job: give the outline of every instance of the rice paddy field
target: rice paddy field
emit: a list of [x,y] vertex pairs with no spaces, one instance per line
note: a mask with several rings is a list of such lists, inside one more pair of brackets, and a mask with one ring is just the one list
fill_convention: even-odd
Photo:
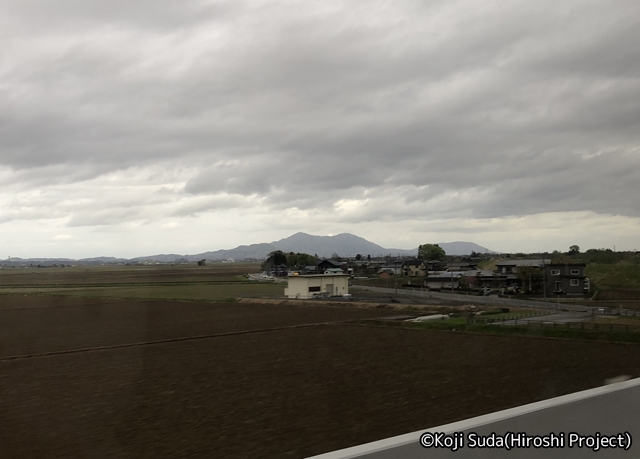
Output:
[[[605,379],[620,375],[640,376],[640,346],[591,341],[491,335],[383,326],[376,319],[398,314],[398,310],[256,299],[241,301],[242,293],[257,294],[238,270],[188,267],[102,268],[86,269],[52,268],[45,273],[8,270],[0,275],[0,458],[85,458],[175,458],[198,457],[235,458],[302,458],[601,385]],[[233,295],[236,302],[218,301]]]

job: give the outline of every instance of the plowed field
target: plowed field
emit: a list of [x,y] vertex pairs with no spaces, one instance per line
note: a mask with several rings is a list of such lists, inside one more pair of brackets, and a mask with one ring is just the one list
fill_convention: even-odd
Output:
[[577,341],[480,335],[362,326],[343,321],[398,313],[380,310],[264,304],[94,300],[76,298],[6,297],[0,309],[0,458],[36,457],[153,458],[213,457],[218,458],[300,458],[600,385],[607,378],[623,374],[640,377],[640,346]]

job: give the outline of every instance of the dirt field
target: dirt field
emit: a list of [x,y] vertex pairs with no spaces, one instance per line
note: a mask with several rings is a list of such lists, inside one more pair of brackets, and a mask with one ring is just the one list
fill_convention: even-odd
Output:
[[42,268],[8,269],[0,270],[0,286],[24,286],[31,287],[41,285],[56,285],[60,286],[75,285],[100,285],[154,283],[208,282],[237,280],[236,276],[259,270],[260,263],[233,263],[225,264],[219,263],[205,266],[189,265],[115,266],[83,266],[60,268]]
[[631,301],[640,302],[640,290],[633,290],[629,289],[625,290],[619,289],[612,289],[598,292],[597,298],[598,302],[603,301]]
[[245,275],[260,268],[258,263],[220,263],[201,267],[196,265],[110,266],[88,266],[64,268],[48,268],[8,269],[0,270],[0,294],[55,295],[113,298],[224,301],[240,297],[283,297],[284,285],[267,282],[257,282],[247,279]]
[[320,305],[310,306],[249,303],[206,303],[198,302],[110,300],[51,296],[0,295],[0,358],[87,348],[202,336],[312,324],[395,315],[398,311],[329,307]]
[[139,284],[128,287],[115,286],[107,287],[61,287],[41,286],[32,288],[26,287],[1,288],[0,293],[17,294],[35,294],[91,297],[139,299],[165,299],[219,301],[241,297],[283,297],[284,288],[283,284],[236,281],[234,282],[199,283],[190,283],[184,282],[176,285],[156,284]]
[[[339,324],[305,325],[395,314],[393,310],[275,304],[92,300],[79,298],[4,296],[0,305],[0,426],[0,457],[149,458],[215,457],[220,458],[299,458],[601,385],[606,378],[623,374],[640,377],[640,347],[592,342],[478,335]],[[57,354],[24,358],[12,356],[53,351]],[[123,345],[129,347],[94,348]]]

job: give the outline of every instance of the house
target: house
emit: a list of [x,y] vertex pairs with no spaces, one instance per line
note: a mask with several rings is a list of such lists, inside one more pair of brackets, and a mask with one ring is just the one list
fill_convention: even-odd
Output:
[[440,273],[429,274],[424,280],[423,285],[428,288],[434,290],[451,290],[460,288],[460,281],[463,277],[463,273],[459,272],[444,272]]
[[545,284],[546,292],[550,294],[558,294],[579,295],[588,294],[590,291],[590,281],[585,275],[585,264],[579,263],[569,263],[565,264],[549,264],[545,265]]
[[551,264],[551,260],[547,259],[528,259],[512,260],[506,259],[508,260],[501,260],[496,263],[496,277],[504,286],[520,285],[520,281],[517,276],[518,268],[531,268],[543,270],[545,265]]
[[458,262],[451,262],[447,263],[447,270],[450,271],[473,270],[477,268],[477,263],[466,261],[460,261]]
[[288,284],[283,293],[289,298],[308,299],[316,296],[341,296],[349,293],[348,286],[348,282],[349,276],[345,274],[320,274],[316,275],[300,275],[288,277]]
[[308,265],[304,267],[304,273],[307,274],[317,274],[318,272],[318,267],[314,265]]
[[493,271],[489,270],[475,269],[477,270],[469,270],[464,272],[464,277],[466,281],[468,286],[477,288],[482,287],[491,287],[496,279],[496,277]]
[[499,274],[515,274],[518,267],[533,267],[542,268],[546,264],[550,264],[552,260],[546,259],[527,259],[525,260],[501,260],[496,263],[496,266]]
[[425,266],[427,271],[435,271],[444,270],[446,266],[446,263],[442,261],[438,260],[429,260],[423,262]]
[[403,271],[403,262],[401,261],[395,261],[393,262],[389,262],[380,267],[379,274],[386,272],[392,275],[402,275]]
[[424,277],[427,272],[427,270],[422,259],[410,259],[404,261],[402,265],[402,273],[404,277]]
[[331,259],[325,259],[318,263],[318,271],[323,274],[326,270],[331,269],[341,269],[342,271],[342,263]]

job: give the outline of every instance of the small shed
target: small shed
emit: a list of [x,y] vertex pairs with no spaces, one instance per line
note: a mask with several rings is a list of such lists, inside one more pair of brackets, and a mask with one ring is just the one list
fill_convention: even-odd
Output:
[[285,288],[284,294],[289,298],[309,299],[315,296],[341,296],[349,293],[348,286],[348,282],[349,276],[345,274],[321,274],[317,275],[306,275],[290,276],[288,279],[288,287]]

